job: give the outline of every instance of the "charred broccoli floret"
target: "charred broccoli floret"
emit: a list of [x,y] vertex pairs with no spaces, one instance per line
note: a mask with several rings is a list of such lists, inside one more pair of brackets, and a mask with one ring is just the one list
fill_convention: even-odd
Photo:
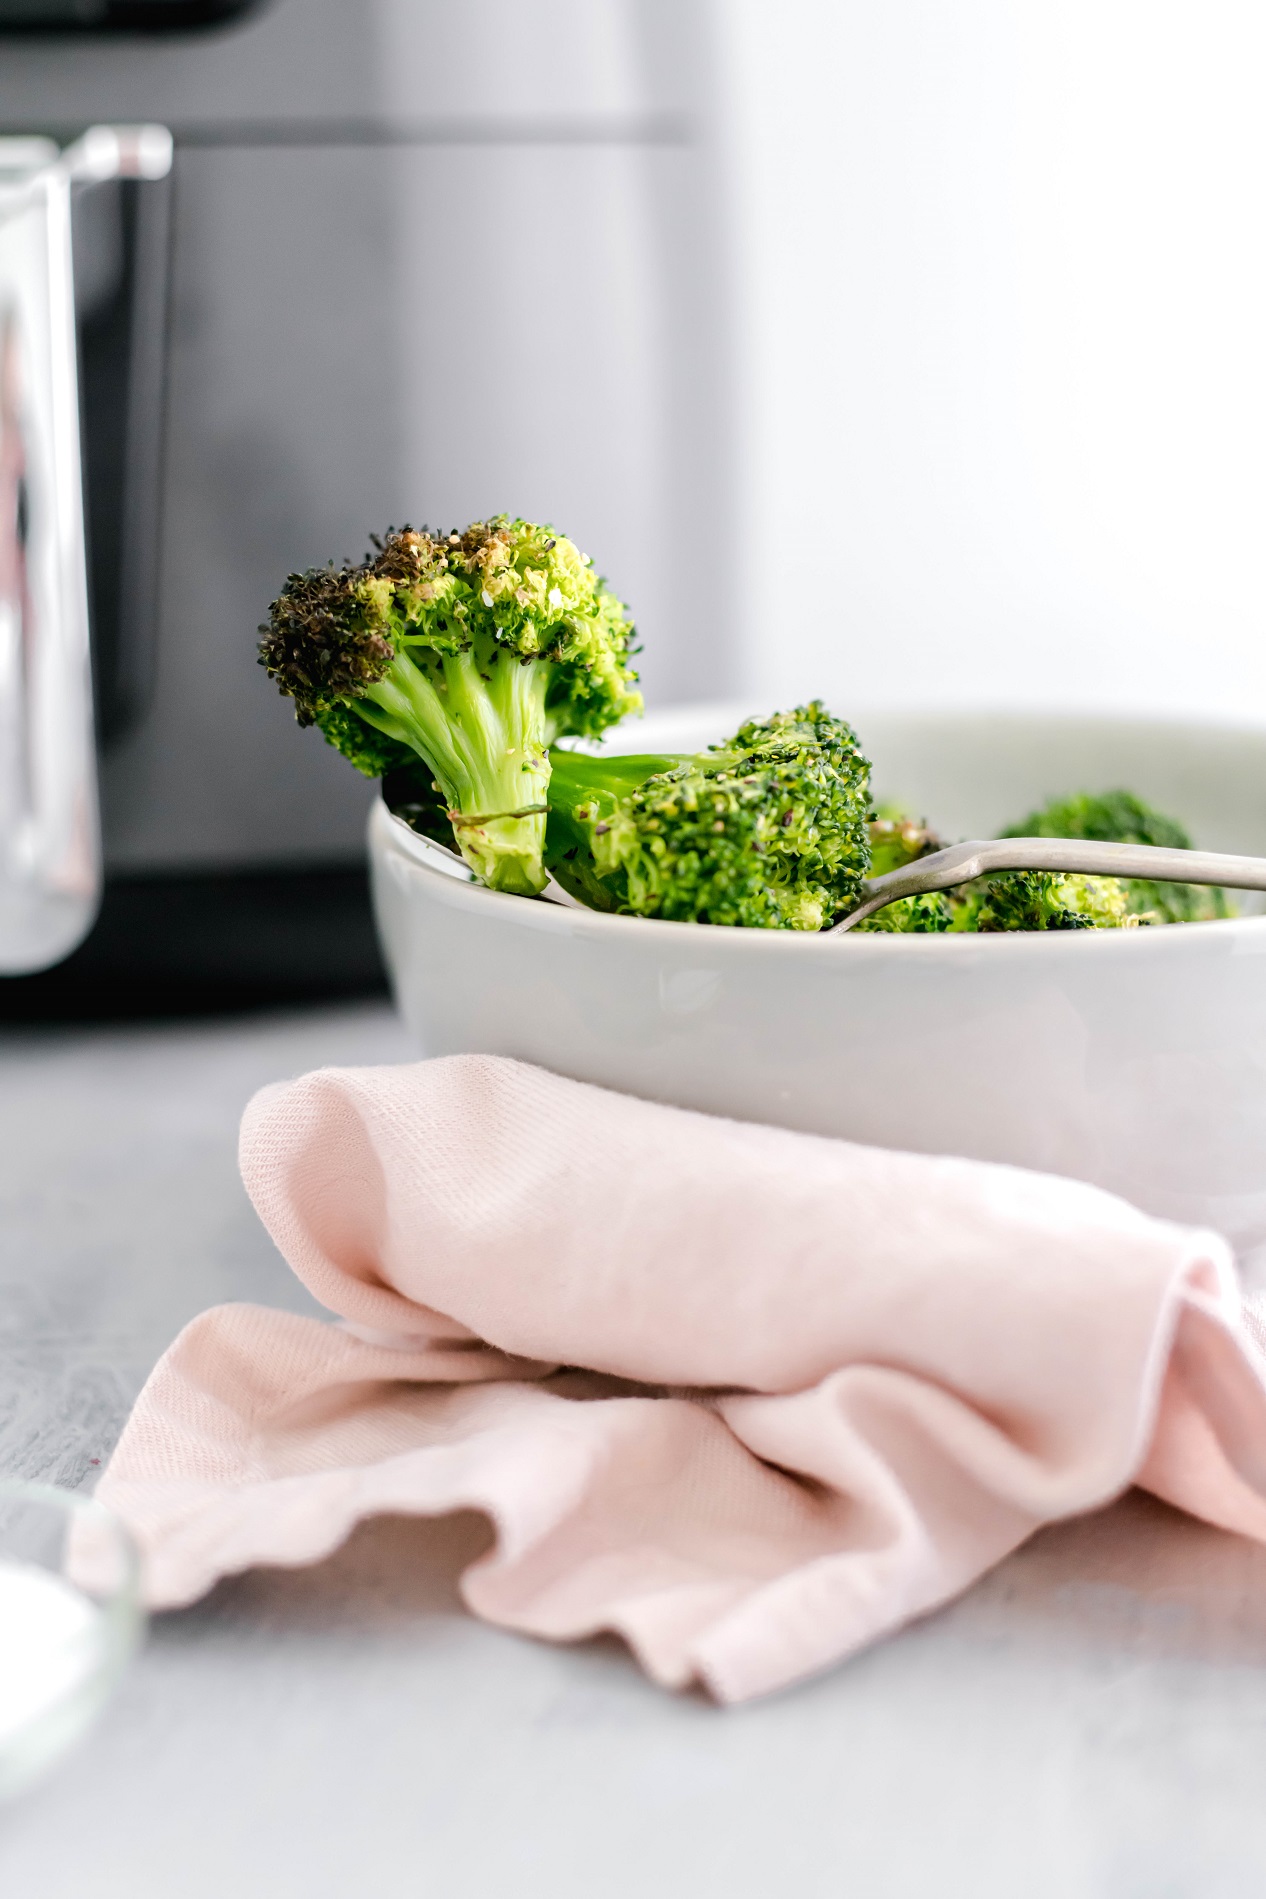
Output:
[[816,703],[744,725],[729,741],[689,757],[595,755],[555,750],[546,859],[558,882],[589,906],[667,920],[819,931],[854,903],[869,866],[869,765],[851,728]]
[[[1096,796],[1084,793],[1052,802],[1001,834],[1005,836],[1036,836],[1132,843],[1179,849],[1191,848],[1191,838],[1180,823],[1157,812],[1129,791],[1119,790]],[[1213,887],[1129,879],[1124,882],[1130,914],[1166,923],[1222,919],[1232,914],[1223,890]]]
[[442,795],[456,845],[477,874],[493,888],[536,895],[547,881],[543,858],[551,743],[561,735],[594,737],[642,704],[630,663],[634,631],[626,610],[571,541],[548,527],[497,516],[443,537],[424,530],[390,530],[361,565],[291,574],[261,630],[259,661],[295,705],[299,724],[315,724],[358,770],[378,778],[421,758]]

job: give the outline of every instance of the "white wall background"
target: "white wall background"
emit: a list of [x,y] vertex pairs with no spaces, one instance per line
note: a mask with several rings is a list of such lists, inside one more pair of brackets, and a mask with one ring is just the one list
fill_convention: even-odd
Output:
[[744,339],[745,516],[751,605],[742,633],[746,690],[779,702],[817,690],[848,704],[975,701],[1266,716],[1266,8],[1257,0],[793,0],[716,0],[727,79]]

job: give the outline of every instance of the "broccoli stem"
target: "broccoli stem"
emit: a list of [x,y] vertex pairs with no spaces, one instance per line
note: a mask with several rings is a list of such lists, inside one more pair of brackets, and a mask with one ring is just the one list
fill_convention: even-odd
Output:
[[551,667],[540,659],[524,663],[480,638],[467,651],[441,657],[432,651],[419,661],[398,653],[382,678],[349,703],[373,727],[412,748],[432,771],[446,801],[460,853],[489,888],[533,896],[544,888],[545,805],[551,772],[548,750],[549,725],[545,705]]
[[557,882],[591,908],[615,909],[615,899],[585,862],[595,842],[595,829],[614,816],[622,800],[652,778],[691,762],[689,755],[591,755],[556,746],[551,753],[550,809],[547,829],[546,862]]

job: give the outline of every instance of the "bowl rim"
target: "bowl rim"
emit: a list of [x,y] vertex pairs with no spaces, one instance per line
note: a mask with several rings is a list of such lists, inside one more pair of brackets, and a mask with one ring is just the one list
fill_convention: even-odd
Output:
[[[1003,954],[1049,956],[1063,949],[1076,954],[1163,954],[1182,944],[1213,941],[1231,945],[1266,935],[1266,915],[1220,919],[1151,928],[1033,932],[903,934],[810,932],[695,923],[615,914],[487,889],[457,869],[441,868],[429,843],[389,809],[380,792],[370,808],[369,837],[371,859],[384,851],[394,852],[428,877],[433,897],[455,908],[500,914],[501,921],[570,936],[664,944],[699,943],[700,933],[720,951],[826,957],[927,956],[959,960]],[[654,939],[646,936],[647,925],[654,929]]]

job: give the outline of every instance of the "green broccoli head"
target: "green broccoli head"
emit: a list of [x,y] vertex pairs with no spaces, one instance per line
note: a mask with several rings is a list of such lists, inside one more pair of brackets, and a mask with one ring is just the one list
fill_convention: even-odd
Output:
[[[1191,848],[1190,836],[1179,822],[1157,812],[1129,791],[1115,790],[1098,796],[1082,793],[1066,799],[1056,799],[1004,832],[1003,836],[1035,836],[1131,843],[1178,849]],[[1212,887],[1131,879],[1124,882],[1130,914],[1155,922],[1181,922],[1224,918],[1231,914],[1224,892]]]
[[1140,919],[1129,911],[1126,887],[1117,879],[1040,871],[1004,872],[965,887],[952,904],[951,930],[980,932],[1068,930],[1136,926]]
[[[871,862],[870,877],[879,877],[941,849],[944,843],[923,820],[916,819],[894,804],[882,804],[872,811],[869,824]],[[954,911],[950,893],[931,892],[900,899],[862,920],[854,929],[865,933],[904,934],[941,934],[951,929]]]
[[869,865],[869,766],[851,729],[816,703],[743,726],[728,742],[691,757],[639,759],[557,752],[551,790],[549,861],[558,880],[583,902],[648,917],[750,927],[820,930],[855,902]]
[[[954,907],[948,893],[927,892],[896,900],[852,926],[856,932],[918,934],[938,934],[947,932],[953,927]],[[888,864],[885,869],[901,867]]]
[[412,755],[422,759],[441,789],[458,846],[477,873],[494,888],[535,895],[544,885],[543,849],[550,743],[559,735],[594,736],[642,705],[631,663],[634,629],[623,606],[572,543],[549,528],[497,516],[444,537],[413,529],[390,530],[361,565],[291,574],[261,630],[260,663],[295,704],[300,724],[318,723],[327,739],[366,775],[385,776]]
[[410,530],[390,531],[371,564],[374,577],[391,582],[391,606],[400,639],[417,661],[478,649],[498,664],[508,659],[549,668],[544,696],[546,711],[544,735],[547,744],[564,735],[594,737],[643,705],[630,664],[635,631],[626,609],[572,542],[549,527],[498,516],[442,538]]
[[[1128,927],[1143,919],[1130,910],[1126,885],[1112,878],[1039,872],[1007,872],[947,891],[926,893],[896,901],[853,926],[859,932],[886,933],[996,932]],[[944,847],[925,822],[915,819],[891,804],[871,814],[872,876],[884,875]],[[1008,835],[1034,835],[1017,830]]]
[[878,877],[941,849],[944,843],[930,828],[925,820],[916,820],[893,804],[880,805],[872,814],[869,825],[871,856],[871,877]]

